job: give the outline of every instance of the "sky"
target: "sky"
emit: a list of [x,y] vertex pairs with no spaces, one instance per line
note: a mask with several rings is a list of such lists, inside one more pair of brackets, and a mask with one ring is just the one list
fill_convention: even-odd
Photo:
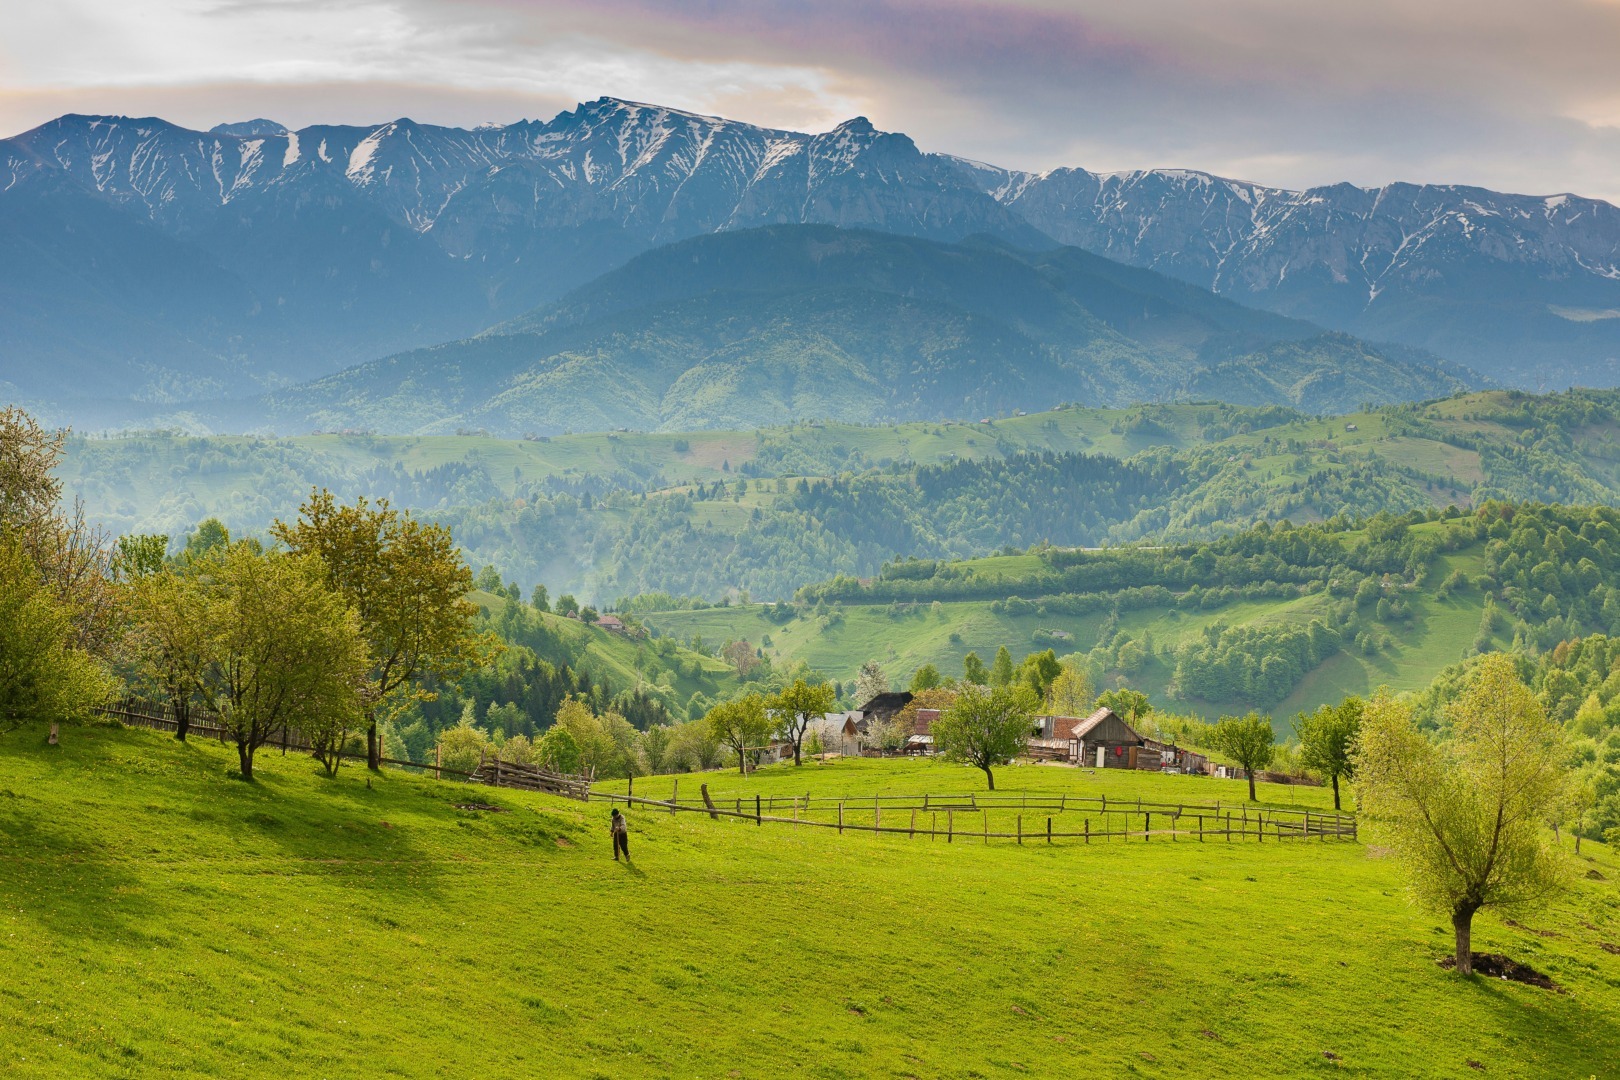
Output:
[[406,116],[421,122],[463,125],[543,118],[600,95],[628,98],[776,127],[819,132],[855,115],[911,136],[923,148],[1036,171],[1070,164],[1100,171],[1179,166],[1290,188],[1347,181],[1370,186],[1396,181],[1461,183],[1534,194],[1572,192],[1620,202],[1620,0],[685,0],[48,0],[0,0],[0,135],[17,133],[66,112],[156,115],[194,128],[262,116],[287,124],[380,122]]

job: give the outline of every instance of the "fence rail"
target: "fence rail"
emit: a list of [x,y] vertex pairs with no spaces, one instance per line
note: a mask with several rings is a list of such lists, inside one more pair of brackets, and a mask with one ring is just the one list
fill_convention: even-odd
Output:
[[[928,795],[929,809],[922,811],[921,796],[888,798],[910,798],[909,806],[884,806],[884,796],[832,801],[837,820],[823,820],[808,816],[805,799],[799,800],[792,817],[766,812],[769,797],[755,795],[752,808],[740,797],[715,803],[705,789],[702,804],[676,798],[664,800],[593,790],[588,798],[674,814],[684,812],[748,821],[859,832],[970,841],[1013,840],[1020,844],[1065,841],[1143,840],[1208,841],[1357,838],[1357,824],[1353,815],[1305,810],[1142,803],[1114,801],[1106,810],[1094,810],[1077,804],[1102,800],[1067,799],[1067,810],[1026,821],[1023,803],[1011,800],[993,806],[981,798],[976,806],[947,802]],[[990,830],[990,810],[1016,810],[1014,831]],[[910,812],[900,825],[883,825],[883,810]],[[1055,821],[1065,812],[1075,812],[1081,827],[1056,828]],[[871,824],[848,820],[851,808],[859,814],[871,813]],[[1053,799],[1044,805],[1029,804],[1034,810],[1050,809],[1060,804]],[[1102,816],[1102,828],[1092,828],[1093,814]],[[1141,828],[1131,827],[1135,816],[1141,815]]]

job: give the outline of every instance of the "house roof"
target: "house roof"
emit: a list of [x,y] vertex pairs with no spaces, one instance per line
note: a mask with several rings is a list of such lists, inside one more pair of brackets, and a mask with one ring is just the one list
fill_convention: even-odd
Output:
[[1098,709],[1087,717],[1075,724],[1070,733],[1070,738],[1083,738],[1094,729],[1106,722],[1111,718],[1116,721],[1140,741],[1141,737],[1110,709],[1104,707]]
[[879,711],[895,712],[902,708],[912,700],[913,694],[907,691],[887,691],[876,695],[860,707],[858,711],[863,714]]

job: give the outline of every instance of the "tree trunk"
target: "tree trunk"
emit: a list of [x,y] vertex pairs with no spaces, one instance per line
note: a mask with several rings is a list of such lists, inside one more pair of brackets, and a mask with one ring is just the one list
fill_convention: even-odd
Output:
[[1257,801],[1254,772],[1251,768],[1245,770],[1247,776],[1249,796],[1250,801]]
[[1332,783],[1334,798],[1334,807],[1336,811],[1341,809],[1339,780],[1339,776],[1336,772],[1332,778]]
[[185,742],[190,727],[189,708],[188,703],[176,702],[171,702],[174,712],[176,723],[175,737],[177,741]]
[[739,773],[745,775],[746,775],[746,759],[744,750],[739,749]]
[[803,736],[803,732],[801,731],[798,739],[793,740],[794,762],[795,766],[799,766],[802,764],[801,759],[801,745]]
[[1471,944],[1471,920],[1478,906],[1464,903],[1454,908],[1452,918],[1455,934],[1455,969],[1459,975],[1468,976],[1473,975]]
[[369,724],[367,738],[368,768],[374,771],[380,771],[381,759],[381,750],[377,725],[374,715],[368,715]]
[[240,772],[244,779],[252,780],[253,748],[248,742],[238,741],[237,746],[239,757]]
[[989,790],[994,791],[994,778],[991,768],[987,766],[981,766],[986,776]]

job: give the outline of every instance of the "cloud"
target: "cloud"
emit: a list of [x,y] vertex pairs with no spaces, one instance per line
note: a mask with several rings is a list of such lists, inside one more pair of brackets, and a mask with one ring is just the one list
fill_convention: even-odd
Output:
[[925,146],[1020,167],[1195,167],[1291,187],[1330,182],[1447,181],[1518,190],[1620,195],[1620,4],[1609,0],[1339,0],[1306,4],[1288,0],[821,0],[458,0],[149,0],[137,7],[110,0],[61,0],[27,7],[0,41],[0,124],[15,129],[44,121],[70,101],[78,111],[155,112],[188,124],[266,114],[287,123],[413,118],[454,124],[544,115],[606,93],[772,125],[820,131],[857,112]]

